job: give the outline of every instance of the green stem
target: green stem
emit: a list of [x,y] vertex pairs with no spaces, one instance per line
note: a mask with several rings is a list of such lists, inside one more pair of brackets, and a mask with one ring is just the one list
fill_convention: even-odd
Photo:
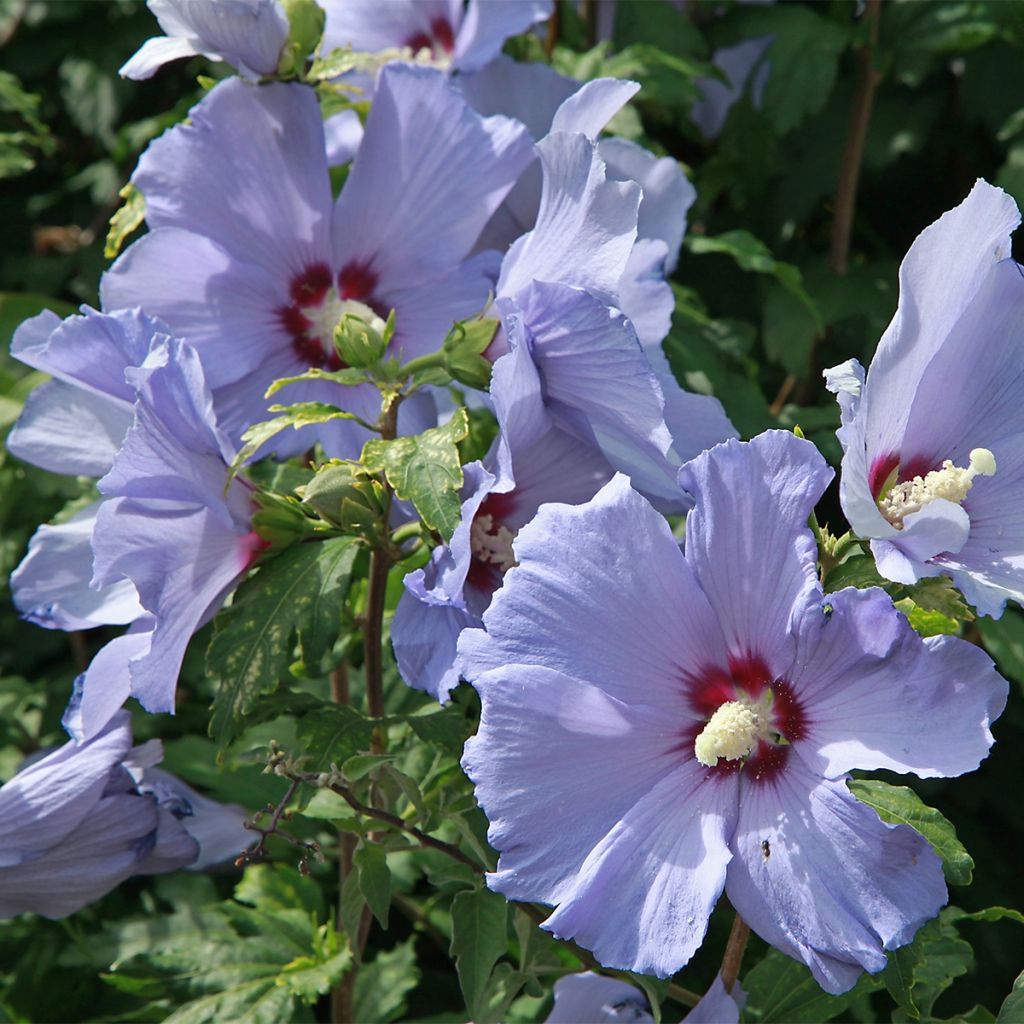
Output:
[[401,367],[400,374],[402,378],[408,378],[424,370],[440,368],[445,367],[447,357],[443,349],[439,351],[415,358]]

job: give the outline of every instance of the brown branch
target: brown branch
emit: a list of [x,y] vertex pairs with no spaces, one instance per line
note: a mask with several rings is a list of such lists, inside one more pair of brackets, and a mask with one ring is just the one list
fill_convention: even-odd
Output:
[[737,980],[743,956],[750,933],[750,928],[737,912],[734,920],[721,965],[720,972],[724,986],[727,992],[731,992]]
[[868,42],[858,51],[859,71],[848,129],[840,164],[840,172],[834,200],[832,233],[829,261],[830,268],[837,274],[844,274],[847,269],[850,243],[859,178],[875,94],[882,77],[875,65],[874,59],[878,41],[881,0],[868,0],[864,16],[868,27]]

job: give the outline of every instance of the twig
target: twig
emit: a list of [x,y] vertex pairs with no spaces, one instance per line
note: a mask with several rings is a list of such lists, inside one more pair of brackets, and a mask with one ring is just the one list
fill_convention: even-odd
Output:
[[750,928],[737,912],[723,957],[720,973],[726,992],[731,992],[737,981],[744,951],[750,934]]
[[[265,811],[258,812],[251,820],[243,821],[243,827],[260,835],[259,841],[253,849],[243,851],[235,861],[236,866],[241,867],[264,856],[266,852],[266,841],[273,834],[305,852],[299,863],[300,874],[308,874],[307,854],[311,854],[318,860],[322,860],[323,856],[319,844],[314,841],[303,840],[279,828],[281,819],[288,820],[290,816],[286,809],[299,786],[301,780],[292,778],[284,795],[277,805],[268,804]],[[256,824],[263,813],[271,813],[268,827],[264,828]]]
[[875,93],[882,76],[875,66],[874,57],[878,42],[881,0],[868,0],[864,16],[868,27],[868,42],[858,51],[859,71],[847,135],[840,163],[840,172],[835,195],[829,265],[836,274],[845,274],[847,266],[857,189]]

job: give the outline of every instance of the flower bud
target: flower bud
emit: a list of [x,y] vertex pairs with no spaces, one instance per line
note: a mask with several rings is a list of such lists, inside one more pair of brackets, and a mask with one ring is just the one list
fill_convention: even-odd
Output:
[[490,384],[491,364],[482,354],[490,344],[497,330],[499,321],[493,319],[476,319],[457,322],[444,340],[445,367],[453,379],[464,385],[486,391]]
[[315,476],[302,490],[303,504],[314,511],[326,521],[346,532],[370,537],[378,535],[386,524],[387,496],[383,486],[360,466],[353,462],[331,461],[320,468]]
[[394,316],[393,311],[386,322],[376,315],[367,307],[365,316],[345,312],[334,330],[334,346],[342,361],[349,366],[362,368],[372,366],[383,356],[393,332]]
[[301,75],[308,59],[319,44],[323,31],[325,19],[325,13],[314,0],[280,0],[289,21],[289,36],[282,50],[277,69],[278,74],[284,76]]

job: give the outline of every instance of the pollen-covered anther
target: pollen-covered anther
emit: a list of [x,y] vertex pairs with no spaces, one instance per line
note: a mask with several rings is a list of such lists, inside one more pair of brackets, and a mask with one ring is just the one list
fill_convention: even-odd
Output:
[[513,550],[514,533],[501,523],[496,528],[492,516],[488,514],[476,516],[471,527],[470,542],[472,555],[479,560],[496,566],[503,572],[517,565]]
[[915,476],[912,480],[897,484],[879,499],[879,509],[890,523],[901,530],[906,516],[919,511],[933,500],[944,499],[959,504],[965,498],[977,476],[993,476],[996,471],[996,463],[993,453],[989,449],[977,448],[970,451],[968,468],[956,467],[951,460],[944,460],[941,470],[933,470],[925,476]]
[[705,766],[714,767],[719,759],[736,760],[749,755],[765,731],[765,723],[758,709],[745,701],[738,700],[724,703],[716,710],[695,740],[694,749],[697,760]]

